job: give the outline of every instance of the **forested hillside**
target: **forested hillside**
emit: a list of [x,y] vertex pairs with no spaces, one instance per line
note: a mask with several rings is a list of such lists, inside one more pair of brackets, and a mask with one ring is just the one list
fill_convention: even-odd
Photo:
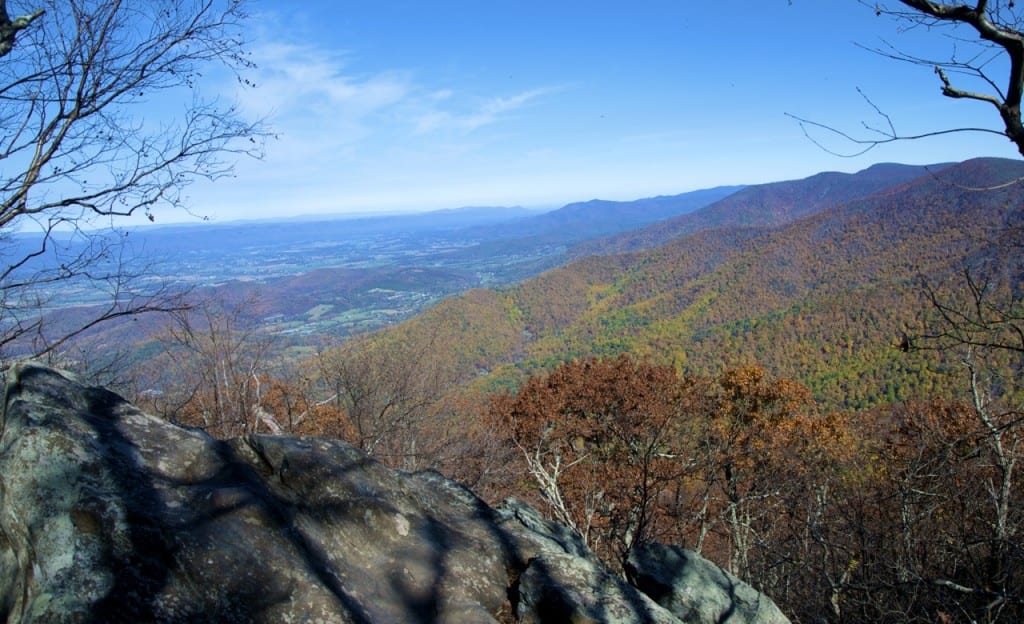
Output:
[[[1024,175],[1024,165],[1014,161],[980,159],[918,176],[914,181],[879,188],[868,185],[871,193],[780,227],[730,227],[699,231],[643,253],[588,257],[508,289],[476,292],[445,301],[400,331],[450,332],[445,342],[491,386],[513,385],[524,376],[576,357],[628,353],[675,365],[684,371],[713,374],[732,364],[760,363],[777,374],[807,382],[819,399],[834,408],[859,407],[939,392],[945,387],[936,376],[941,363],[930,354],[904,353],[897,348],[901,336],[922,319],[921,278],[940,281],[955,277],[968,256],[985,253],[988,239],[1024,204],[1024,190],[1018,184],[987,192],[975,191]],[[797,183],[746,189],[747,203],[773,214],[805,214],[814,210],[792,207],[792,198],[807,197],[820,189],[820,178],[810,178],[804,187]],[[703,212],[721,211],[717,204]],[[736,196],[721,202],[732,206]]]
[[[307,369],[332,398],[300,404],[295,430],[342,436],[383,460],[410,470],[430,466],[463,480],[495,501],[511,493],[532,501],[581,536],[613,568],[629,574],[628,554],[648,542],[684,543],[759,585],[797,622],[1016,621],[1024,610],[1020,572],[1019,410],[1020,296],[1020,225],[1024,217],[1024,162],[980,158],[881,187],[841,201],[794,207],[793,198],[806,198],[818,180],[744,190],[748,203],[772,214],[805,215],[785,224],[721,227],[692,232],[648,251],[587,257],[507,289],[477,290],[443,301],[421,317],[323,355]],[[279,395],[267,405],[293,405],[296,396]]]

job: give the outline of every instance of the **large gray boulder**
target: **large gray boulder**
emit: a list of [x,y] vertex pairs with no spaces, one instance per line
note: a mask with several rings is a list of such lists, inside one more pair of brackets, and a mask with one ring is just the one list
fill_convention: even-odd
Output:
[[497,622],[684,622],[622,579],[609,575],[575,535],[514,500],[495,510],[461,486],[434,473],[403,474],[386,468],[343,442],[309,438],[246,436],[223,442],[147,415],[108,390],[84,386],[59,371],[28,364],[6,371],[0,442],[0,622]]
[[745,582],[688,549],[654,543],[648,543],[630,551],[625,568],[626,574],[632,584],[684,622],[699,624],[788,624],[788,620],[772,601]]

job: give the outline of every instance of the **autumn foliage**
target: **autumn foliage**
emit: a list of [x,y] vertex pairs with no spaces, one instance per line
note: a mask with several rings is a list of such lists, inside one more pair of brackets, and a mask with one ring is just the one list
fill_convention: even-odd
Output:
[[658,499],[685,470],[684,448],[688,403],[693,390],[669,367],[645,364],[623,357],[612,361],[586,360],[566,364],[546,376],[530,378],[517,394],[505,394],[492,401],[491,414],[521,454],[525,474],[533,479],[520,483],[528,496],[531,492],[546,503],[554,517],[577,531],[594,549],[619,562],[632,545],[658,537],[664,518]]
[[564,364],[548,374],[533,376],[516,391],[492,399],[489,415],[519,454],[509,490],[531,500],[577,531],[614,569],[625,572],[624,557],[634,545],[654,540],[692,547],[765,590],[797,622],[1018,621],[1024,613],[1024,541],[1021,537],[1021,486],[1007,476],[1006,454],[1017,439],[1006,436],[999,446],[977,412],[979,405],[937,400],[903,403],[856,414],[821,413],[804,385],[773,377],[757,365],[728,369],[714,379],[681,375],[673,368],[622,357],[613,360],[585,359]]
[[738,562],[746,559],[751,524],[774,492],[766,478],[781,467],[795,430],[808,424],[796,416],[811,405],[808,390],[796,383],[770,378],[763,370],[753,366],[730,370],[715,380],[682,376],[672,367],[647,363],[624,356],[613,360],[588,359],[567,363],[545,376],[532,377],[514,394],[504,394],[493,401],[490,413],[520,453],[525,479],[519,482],[520,494],[544,503],[554,517],[577,530],[588,543],[614,565],[621,565],[632,546],[652,540],[695,543],[701,549],[707,542]]

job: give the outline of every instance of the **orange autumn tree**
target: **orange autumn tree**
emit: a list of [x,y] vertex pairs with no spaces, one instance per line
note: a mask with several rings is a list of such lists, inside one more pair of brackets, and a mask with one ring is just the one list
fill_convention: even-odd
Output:
[[687,438],[693,383],[680,378],[672,367],[654,365],[623,356],[613,360],[587,359],[564,364],[546,376],[530,377],[517,394],[503,394],[492,401],[491,412],[519,451],[535,491],[556,519],[572,528],[606,561],[621,563],[633,545],[657,538],[668,520],[659,510],[658,500],[688,468]]
[[805,442],[815,443],[811,431],[818,420],[812,415],[814,403],[809,389],[793,380],[773,378],[763,367],[748,365],[725,370],[709,389],[704,400],[704,416],[701,420],[699,478],[704,489],[697,545],[700,551],[709,533],[718,532],[720,545],[714,549],[725,549],[730,571],[742,575],[749,573],[751,550],[776,523],[772,520],[777,508],[787,503],[786,490],[796,485],[795,476],[804,473],[804,461],[811,451],[797,452]]
[[520,453],[523,476],[517,490],[540,499],[555,519],[574,529],[607,562],[620,565],[633,546],[655,540],[692,546],[740,573],[762,568],[770,533],[782,535],[792,519],[781,521],[828,477],[846,442],[845,424],[837,418],[819,416],[807,387],[787,379],[776,379],[756,365],[729,369],[715,379],[680,376],[673,367],[657,365],[622,356],[614,360],[587,359],[564,364],[546,376],[530,377],[515,395],[506,393],[492,400],[491,415]]

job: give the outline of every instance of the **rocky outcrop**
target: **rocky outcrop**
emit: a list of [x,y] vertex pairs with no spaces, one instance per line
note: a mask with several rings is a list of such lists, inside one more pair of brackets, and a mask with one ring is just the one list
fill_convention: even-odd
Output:
[[608,574],[575,535],[514,500],[492,509],[467,489],[435,473],[404,474],[387,469],[346,444],[322,439],[251,435],[223,442],[147,415],[108,390],[83,386],[63,373],[31,364],[6,371],[0,455],[0,620],[10,622],[497,622],[622,622],[779,621],[764,619],[707,620],[700,606],[679,610],[666,595],[683,592],[690,604],[703,601],[689,586],[671,586],[659,581],[653,599],[620,578]]
[[632,584],[684,622],[714,622],[722,624],[742,624],[756,622],[762,624],[787,624],[788,620],[771,600],[743,581],[692,551],[679,547],[650,543],[634,549],[630,552],[625,568],[626,574]]

